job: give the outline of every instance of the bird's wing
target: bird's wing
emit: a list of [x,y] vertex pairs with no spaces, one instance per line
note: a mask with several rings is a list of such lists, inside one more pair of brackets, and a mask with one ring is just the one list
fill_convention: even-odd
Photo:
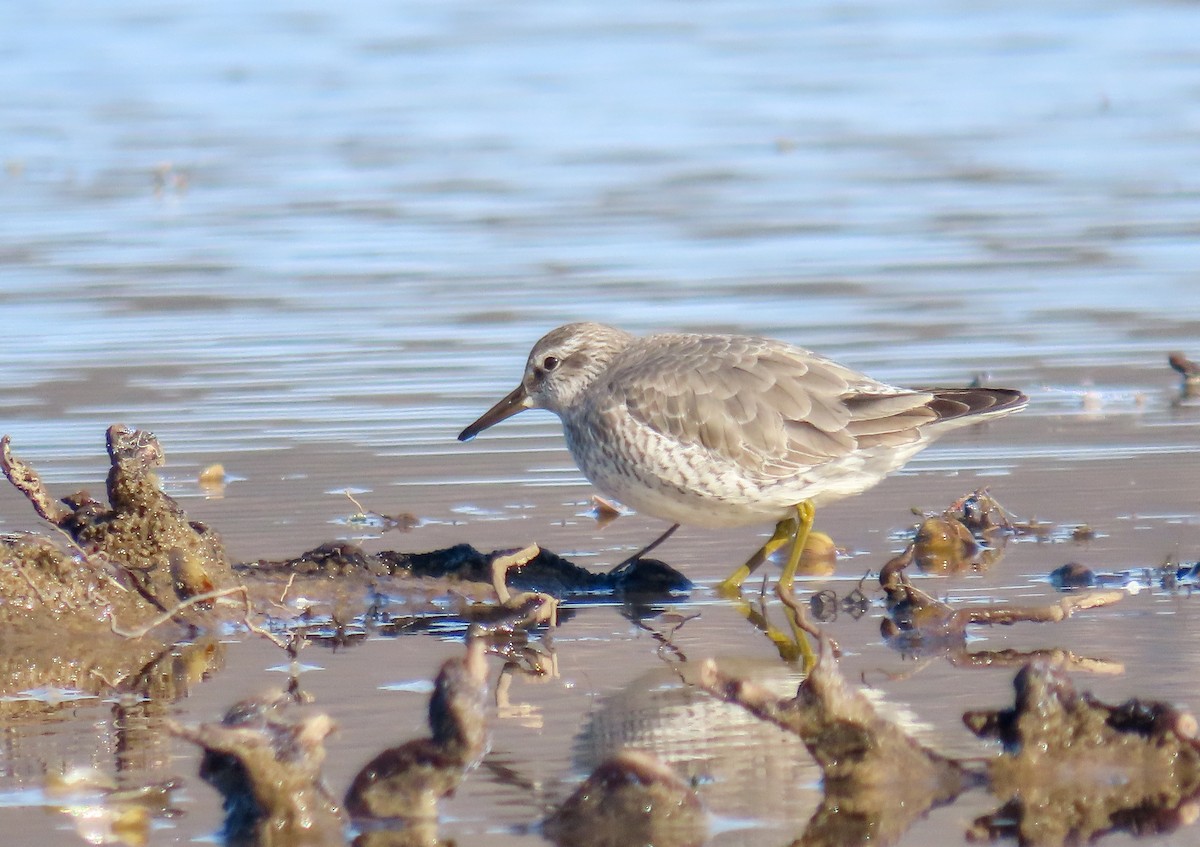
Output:
[[907,443],[919,437],[918,426],[938,417],[926,407],[932,394],[895,389],[803,349],[766,339],[719,336],[656,336],[653,344],[642,344],[630,350],[607,376],[604,400],[608,414],[626,413],[639,423],[677,442],[705,447],[716,461],[727,461],[769,477],[782,476],[847,455],[858,447]]

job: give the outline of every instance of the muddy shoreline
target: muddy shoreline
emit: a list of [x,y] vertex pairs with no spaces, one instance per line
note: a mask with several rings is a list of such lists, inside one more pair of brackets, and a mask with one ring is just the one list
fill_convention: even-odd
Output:
[[[966,836],[1007,837],[1017,833],[1023,844],[1058,844],[1117,831],[1166,832],[1191,825],[1200,797],[1200,746],[1196,718],[1167,704],[1137,699],[1112,707],[1074,689],[1066,673],[1122,673],[1121,665],[1060,650],[982,652],[968,646],[967,628],[1062,623],[1077,613],[1098,613],[1127,597],[1134,581],[1161,593],[1188,596],[1198,566],[1184,563],[1098,574],[1074,562],[1047,575],[1062,597],[1045,605],[973,604],[956,608],[919,587],[913,578],[990,572],[1020,541],[1069,546],[1093,542],[1092,528],[1018,519],[984,488],[967,494],[942,511],[918,515],[905,549],[881,567],[874,588],[864,579],[843,594],[827,589],[801,602],[788,592],[772,603],[745,598],[726,602],[806,676],[793,700],[723,673],[710,661],[696,664],[675,637],[696,617],[669,611],[695,588],[681,573],[652,558],[596,575],[536,546],[484,555],[465,545],[420,554],[366,553],[359,545],[331,542],[290,559],[231,563],[216,530],[191,519],[157,477],[165,451],[153,434],[114,424],[106,438],[110,464],[106,503],[82,492],[55,499],[36,471],[3,441],[3,471],[40,517],[61,531],[61,536],[26,534],[3,538],[5,580],[0,585],[8,665],[19,655],[21,669],[5,675],[6,719],[20,724],[47,719],[62,706],[10,697],[31,690],[73,691],[74,696],[116,698],[118,721],[146,726],[135,746],[163,749],[173,735],[205,750],[197,774],[224,796],[224,839],[231,845],[373,843],[395,838],[435,838],[442,805],[487,758],[493,720],[488,655],[503,666],[494,696],[498,705],[513,673],[552,679],[558,676],[557,632],[570,633],[572,615],[559,616],[560,601],[616,600],[630,621],[658,641],[658,654],[685,688],[695,686],[799,737],[824,774],[825,798],[805,827],[804,843],[854,844],[873,831],[872,841],[895,844],[922,816],[981,786],[1002,802]],[[466,641],[467,657],[444,663],[427,710],[432,736],[379,751],[352,780],[343,799],[329,790],[322,768],[335,722],[315,707],[296,673],[310,641],[345,651],[371,619],[397,633],[440,632]],[[987,767],[946,758],[876,710],[837,668],[842,650],[823,628],[842,615],[858,620],[874,605],[888,610],[880,625],[884,643],[907,658],[945,657],[959,667],[1013,668],[1017,693],[1016,708],[968,711],[962,718],[975,734],[1001,738],[1004,752]],[[525,823],[559,843],[707,843],[709,806],[680,773],[651,752],[618,751],[560,805]],[[130,844],[146,837],[153,821],[172,815],[171,796],[184,778],[156,768],[127,767],[118,758],[115,772],[65,773],[43,784],[48,794],[96,794],[88,824]],[[287,691],[233,703],[220,721],[190,725],[166,718],[169,708],[206,680],[219,684],[226,647],[215,635],[230,629],[266,640],[287,657],[293,672]],[[1124,791],[1096,796],[1088,809],[1078,807],[1078,773],[1123,771]],[[801,577],[829,578],[837,551],[823,550],[802,562]]]

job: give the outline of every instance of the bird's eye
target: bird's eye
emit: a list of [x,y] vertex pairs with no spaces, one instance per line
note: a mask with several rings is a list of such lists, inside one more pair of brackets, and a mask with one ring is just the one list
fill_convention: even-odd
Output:
[[554,370],[560,365],[560,358],[553,356],[546,356],[542,363],[544,371],[549,372]]

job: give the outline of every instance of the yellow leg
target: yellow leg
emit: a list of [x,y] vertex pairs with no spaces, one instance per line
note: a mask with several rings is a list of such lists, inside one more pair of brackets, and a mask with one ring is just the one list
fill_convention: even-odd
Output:
[[779,582],[780,589],[792,593],[795,574],[812,528],[815,513],[815,509],[810,501],[804,501],[796,506],[796,531],[791,552]]
[[744,581],[773,554],[790,541],[792,547],[779,584],[791,591],[795,574],[812,526],[815,509],[808,500],[794,506],[796,514],[780,521],[771,536],[755,554],[717,586],[718,593],[729,596],[738,594]]
[[765,616],[765,612],[755,609],[740,593],[742,583],[771,555],[790,541],[792,546],[779,583],[779,590],[791,598],[794,579],[804,550],[810,537],[815,510],[810,501],[795,505],[795,514],[780,521],[771,537],[754,555],[718,586],[719,593],[734,599],[735,608],[772,640],[780,656],[786,661],[801,661],[806,672],[815,664],[815,656],[804,627],[798,621],[798,612],[785,601],[785,612],[791,633],[790,637],[773,625]]
[[746,579],[773,554],[796,535],[797,525],[795,517],[788,517],[778,523],[772,536],[743,564],[717,586],[718,593],[728,596],[737,595]]

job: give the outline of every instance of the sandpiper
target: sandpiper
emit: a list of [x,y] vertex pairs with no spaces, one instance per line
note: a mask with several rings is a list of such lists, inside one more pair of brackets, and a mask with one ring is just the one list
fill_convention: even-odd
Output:
[[779,585],[789,591],[812,524],[815,506],[867,490],[949,429],[1013,413],[1028,401],[1020,391],[997,388],[902,388],[883,383],[803,348],[763,337],[680,333],[639,337],[603,324],[584,322],[561,325],[540,339],[529,354],[521,384],[458,435],[460,442],[525,409],[545,408],[561,418],[568,448],[580,469],[599,490],[636,510],[673,523],[663,539],[680,523],[722,528],[776,520],[772,537],[718,587],[725,593],[733,593],[764,560],[790,541],[792,545]]

